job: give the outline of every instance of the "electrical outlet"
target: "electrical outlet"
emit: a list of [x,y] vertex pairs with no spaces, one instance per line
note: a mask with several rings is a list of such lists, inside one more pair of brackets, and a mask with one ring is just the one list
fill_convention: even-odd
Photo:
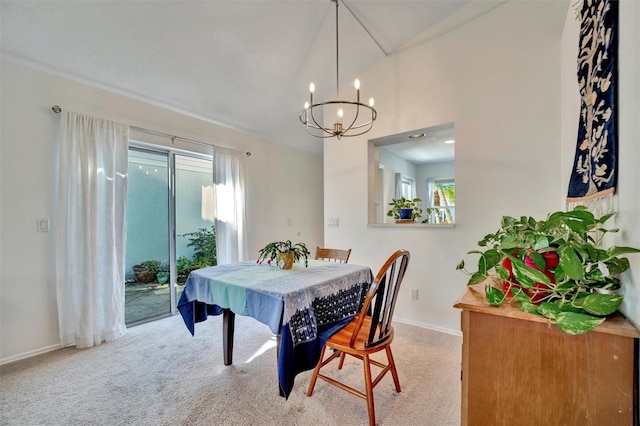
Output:
[[418,300],[418,290],[417,288],[413,288],[410,290],[410,294],[411,300]]

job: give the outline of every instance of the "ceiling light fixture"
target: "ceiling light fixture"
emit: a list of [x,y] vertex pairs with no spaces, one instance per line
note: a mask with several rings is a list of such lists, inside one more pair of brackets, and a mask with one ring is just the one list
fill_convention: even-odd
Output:
[[[362,135],[372,129],[373,122],[377,117],[377,112],[373,107],[375,101],[371,98],[368,105],[360,102],[360,82],[357,78],[354,83],[356,91],[356,101],[347,101],[337,100],[315,103],[313,98],[315,89],[314,82],[309,85],[310,97],[310,102],[306,102],[303,109],[299,115],[299,119],[305,126],[308,133],[315,137],[324,138],[337,137],[339,141],[343,137],[350,137]],[[328,105],[335,105],[336,111],[336,121],[332,127],[325,127],[316,121],[317,111]],[[338,43],[338,0],[329,0],[336,5],[336,98],[339,98],[339,66]]]
[[411,139],[417,139],[426,137],[426,133],[416,133],[418,134],[414,134],[407,136]]

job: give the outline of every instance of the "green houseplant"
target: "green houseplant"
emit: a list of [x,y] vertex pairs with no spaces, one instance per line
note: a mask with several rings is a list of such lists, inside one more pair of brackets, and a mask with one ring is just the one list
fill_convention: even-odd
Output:
[[515,298],[520,304],[520,310],[546,317],[561,330],[570,334],[581,334],[591,330],[604,321],[605,317],[616,311],[623,301],[623,296],[609,293],[620,288],[618,275],[629,268],[629,260],[621,255],[640,252],[637,248],[612,246],[608,248],[602,248],[602,238],[607,233],[619,231],[603,227],[612,214],[597,218],[583,207],[578,207],[571,211],[550,213],[544,221],[524,216],[518,219],[508,216],[502,218],[500,230],[486,236],[477,244],[485,250],[474,250],[467,253],[479,255],[477,270],[468,271],[463,259],[456,268],[470,276],[468,285],[486,282],[485,291],[487,302],[496,306]]
[[181,237],[185,237],[189,239],[188,247],[193,247],[194,251],[193,256],[193,263],[200,268],[204,268],[208,266],[213,266],[217,265],[217,251],[215,235],[215,226],[213,225],[209,228],[200,228],[193,232],[182,234]]
[[147,260],[132,266],[135,276],[137,282],[145,283],[149,283],[155,280],[158,271],[161,265],[161,262],[157,260]]
[[265,261],[269,264],[276,260],[278,266],[282,269],[291,269],[293,262],[300,262],[300,260],[304,259],[305,267],[308,267],[308,257],[310,253],[308,249],[304,243],[299,243],[293,244],[290,240],[284,241],[272,242],[268,244],[262,249],[259,252],[257,263],[261,263]]
[[157,280],[159,284],[165,284],[168,282],[170,274],[169,267],[169,265],[167,261],[162,261],[164,262],[161,262],[156,273]]
[[185,283],[189,274],[193,270],[198,269],[198,265],[196,264],[190,259],[184,256],[182,256],[177,259],[176,264],[176,269],[177,279],[178,283],[183,284]]
[[387,211],[387,216],[395,218],[397,220],[415,220],[421,217],[422,213],[422,209],[419,204],[422,200],[419,198],[408,199],[403,196],[399,199],[393,198],[389,204],[392,207]]

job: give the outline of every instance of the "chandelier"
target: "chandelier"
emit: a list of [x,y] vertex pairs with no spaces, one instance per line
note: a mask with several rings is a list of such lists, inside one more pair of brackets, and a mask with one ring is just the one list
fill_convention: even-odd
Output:
[[[308,133],[315,137],[324,138],[337,137],[338,141],[343,137],[352,137],[361,135],[369,131],[372,127],[373,123],[377,116],[377,112],[373,107],[375,102],[371,97],[368,105],[360,102],[360,82],[357,78],[354,83],[356,94],[356,101],[350,101],[336,100],[314,103],[314,96],[315,86],[312,82],[309,87],[310,95],[310,101],[305,103],[304,108],[299,115],[299,119],[305,126]],[[336,120],[332,127],[325,127],[317,122],[316,118],[318,110],[322,110],[326,105],[334,105],[336,110]],[[336,10],[336,98],[339,98],[339,84],[338,25],[338,0],[329,0],[335,4]]]

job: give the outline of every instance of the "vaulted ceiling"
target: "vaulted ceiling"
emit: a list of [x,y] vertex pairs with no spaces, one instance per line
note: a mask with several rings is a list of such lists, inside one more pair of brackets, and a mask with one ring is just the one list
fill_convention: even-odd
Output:
[[[278,142],[316,153],[322,152],[322,141],[308,135],[298,120],[298,114],[308,97],[308,86],[312,80],[316,86],[316,99],[327,100],[335,97],[336,80],[335,49],[335,5],[331,0],[91,1],[19,1],[3,0],[0,4],[1,51],[4,58],[28,63],[54,73],[63,75]],[[496,7],[505,0],[340,0],[339,19],[340,84],[344,85],[384,58],[466,22]],[[363,97],[375,96],[362,80]]]

